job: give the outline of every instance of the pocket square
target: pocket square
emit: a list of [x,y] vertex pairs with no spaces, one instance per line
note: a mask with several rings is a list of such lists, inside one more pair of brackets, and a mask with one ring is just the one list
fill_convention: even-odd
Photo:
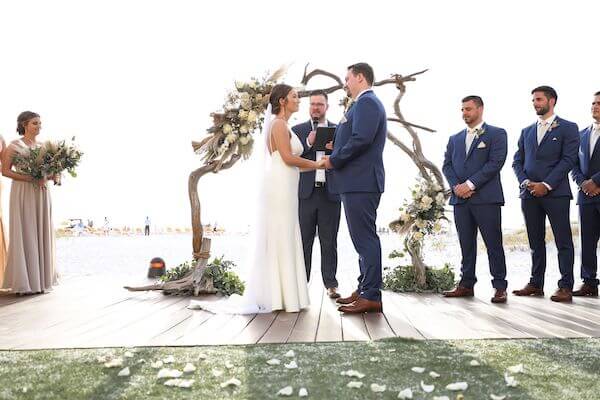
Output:
[[485,143],[486,142],[480,142],[477,147],[478,149],[482,149],[487,147]]
[[557,141],[558,140],[557,137],[553,137],[552,139],[553,141]]
[[347,121],[346,117],[347,116],[343,115],[339,123],[340,124],[346,123]]

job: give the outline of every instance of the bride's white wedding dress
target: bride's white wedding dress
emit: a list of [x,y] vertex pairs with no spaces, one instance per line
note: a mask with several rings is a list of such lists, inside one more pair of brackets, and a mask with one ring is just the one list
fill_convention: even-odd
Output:
[[[246,289],[243,296],[234,295],[224,300],[212,301],[191,301],[189,308],[203,309],[214,313],[241,314],[266,313],[277,310],[284,310],[288,312],[297,312],[309,305],[307,282],[298,215],[298,194],[299,168],[286,165],[279,152],[275,151],[271,154],[265,151],[266,158],[260,202],[255,235],[255,253],[247,275]],[[303,151],[303,147],[298,137],[288,127],[292,154],[299,156]]]

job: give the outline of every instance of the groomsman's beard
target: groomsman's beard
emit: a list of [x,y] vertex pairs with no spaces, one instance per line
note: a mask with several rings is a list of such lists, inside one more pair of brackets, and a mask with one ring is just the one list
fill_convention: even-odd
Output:
[[538,116],[542,116],[549,112],[549,110],[550,110],[548,106],[544,107],[535,108],[536,112],[536,113]]

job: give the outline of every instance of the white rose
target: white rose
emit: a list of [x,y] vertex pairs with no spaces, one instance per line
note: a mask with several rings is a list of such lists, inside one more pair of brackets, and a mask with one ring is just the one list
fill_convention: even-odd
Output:
[[441,231],[441,227],[442,228],[440,223],[439,222],[435,222],[434,226],[433,227],[434,232],[438,232]]
[[240,110],[238,114],[238,117],[242,120],[246,120],[248,117],[248,111],[244,110]]
[[232,126],[229,124],[227,123],[223,125],[222,130],[225,135],[226,135],[230,134],[233,130]]
[[247,119],[249,123],[253,123],[257,121],[258,117],[256,112],[252,110],[250,111],[249,111],[247,115]]
[[251,87],[249,88],[256,89],[257,87],[258,86],[256,81],[251,81],[249,85]]
[[230,143],[234,143],[237,140],[238,136],[236,134],[232,133],[230,133],[226,138],[226,142]]
[[240,132],[240,133],[244,134],[248,133],[248,126],[246,125],[241,125],[239,130]]
[[250,141],[251,140],[250,136],[246,135],[245,136],[241,136],[239,140],[242,145],[247,145]]
[[425,227],[427,223],[423,220],[419,219],[417,219],[415,223],[416,226],[420,229],[424,228]]
[[423,239],[424,236],[422,232],[418,232],[414,233],[413,237],[417,240],[419,240]]
[[429,207],[433,202],[433,199],[430,197],[426,195],[422,197],[421,202],[425,207]]
[[237,90],[241,90],[244,86],[244,82],[239,81],[235,81],[235,86]]
[[249,100],[244,100],[242,99],[240,104],[242,105],[240,106],[246,110],[250,110],[252,107],[252,102],[248,99]]

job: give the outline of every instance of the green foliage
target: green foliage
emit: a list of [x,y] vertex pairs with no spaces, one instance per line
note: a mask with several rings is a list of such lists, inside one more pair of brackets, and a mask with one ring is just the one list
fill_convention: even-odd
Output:
[[[211,278],[213,285],[217,292],[225,296],[229,296],[233,294],[238,294],[242,295],[245,289],[244,283],[235,272],[231,270],[235,265],[232,261],[224,260],[224,255],[213,259],[208,265],[204,273],[206,278]],[[163,283],[180,279],[192,271],[194,265],[194,261],[188,261],[168,270],[160,279]]]
[[430,268],[426,268],[426,288],[420,288],[416,285],[415,274],[415,268],[411,265],[400,265],[392,269],[388,267],[384,269],[388,271],[384,277],[384,289],[391,290],[395,292],[432,292],[439,293],[445,290],[450,290],[455,284],[455,275],[449,264],[446,263],[443,268],[439,269]]

